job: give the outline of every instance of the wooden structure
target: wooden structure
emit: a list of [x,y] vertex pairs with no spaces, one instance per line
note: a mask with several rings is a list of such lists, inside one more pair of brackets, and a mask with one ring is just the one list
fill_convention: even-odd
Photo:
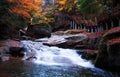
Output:
[[60,22],[57,24],[65,24],[62,26],[69,25],[69,29],[84,29],[88,32],[99,32],[104,30],[108,30],[114,27],[120,26],[120,10],[119,6],[117,6],[109,10],[107,10],[103,13],[98,16],[97,19],[97,23],[93,21],[90,19],[84,19],[82,15],[81,14],[77,14],[75,15],[62,12],[55,14],[56,17],[58,22]]

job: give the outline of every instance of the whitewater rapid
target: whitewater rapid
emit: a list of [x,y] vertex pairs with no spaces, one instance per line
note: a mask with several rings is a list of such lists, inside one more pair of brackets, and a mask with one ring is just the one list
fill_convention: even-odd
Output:
[[54,47],[51,47],[43,45],[43,43],[48,42],[50,42],[56,40],[58,42],[63,42],[67,41],[65,39],[65,37],[69,37],[67,36],[53,36],[50,38],[45,38],[39,39],[39,42],[38,39],[36,43],[36,41],[31,41],[29,40],[25,41],[21,41],[21,44],[25,47],[27,51],[25,56],[24,59],[24,60],[28,58],[34,56],[32,57],[37,57],[32,61],[38,64],[49,65],[58,65],[62,66],[73,65],[78,65],[83,67],[94,68],[93,64],[89,61],[81,58],[81,55],[78,55],[76,51],[78,50],[69,49],[65,49],[53,46]]

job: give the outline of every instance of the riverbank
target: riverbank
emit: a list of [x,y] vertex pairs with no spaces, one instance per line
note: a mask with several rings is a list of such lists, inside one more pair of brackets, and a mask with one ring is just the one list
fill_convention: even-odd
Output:
[[[56,46],[62,48],[66,48],[75,49],[79,50],[77,52],[78,54],[82,54],[82,58],[89,60],[93,60],[93,64],[94,62],[96,66],[104,69],[111,68],[114,68],[114,67],[110,65],[110,67],[108,67],[109,64],[106,64],[106,66],[102,67],[103,65],[100,64],[104,61],[102,60],[104,59],[100,56],[105,57],[103,56],[110,55],[111,59],[109,60],[109,58],[107,57],[105,58],[108,58],[108,59],[103,62],[107,62],[109,61],[110,63],[112,58],[115,58],[112,61],[114,60],[115,63],[116,59],[118,62],[119,58],[119,35],[120,29],[119,27],[115,28],[114,28],[108,31],[100,32],[90,33],[84,32],[81,30],[77,31],[79,30],[75,30],[59,31],[51,34],[55,36],[52,39],[51,38],[49,39],[48,37],[48,39],[42,40],[33,40],[37,42],[43,41],[44,43],[43,44],[51,47],[52,46]],[[19,47],[20,45],[20,44],[19,40],[13,40],[7,39],[9,40],[1,40],[0,43],[0,49],[4,48],[15,47]],[[108,42],[101,42],[102,39],[107,38],[105,37],[109,38],[104,40]],[[108,47],[104,48],[103,44],[105,43]],[[112,47],[113,45],[114,47],[114,44],[116,49],[112,49],[111,49]],[[50,39],[49,43],[47,43],[44,41],[49,41],[47,40]],[[117,53],[118,53],[118,54],[116,54],[117,56],[116,58],[114,53]],[[117,63],[117,67],[116,68],[119,67],[119,63]],[[108,52],[107,54],[103,54],[104,52]],[[59,38],[58,42],[56,38],[58,38],[59,36]],[[106,49],[110,48],[111,50],[106,50]],[[7,49],[4,51],[8,51],[8,49]],[[116,45],[115,44],[118,43],[118,45]],[[112,69],[113,71],[116,69]],[[4,57],[7,59],[9,58]],[[55,35],[56,35],[58,36],[56,37]],[[112,38],[110,37],[113,36]],[[64,39],[62,38],[65,37]],[[99,44],[101,43],[102,45]],[[111,47],[109,47],[110,45]],[[114,51],[116,50],[116,52]],[[101,52],[102,50],[102,54]],[[116,66],[115,64],[114,66]],[[81,35],[83,36],[80,36]],[[106,67],[107,65],[107,68]]]

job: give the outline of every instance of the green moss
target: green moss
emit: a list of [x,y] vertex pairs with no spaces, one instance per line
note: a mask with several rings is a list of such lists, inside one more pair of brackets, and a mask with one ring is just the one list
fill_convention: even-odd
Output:
[[104,34],[103,35],[101,39],[104,39],[104,42],[106,40],[107,41],[108,40],[112,40],[110,39],[116,38],[120,36],[120,32],[109,33],[107,32]]
[[107,31],[104,35],[103,33],[103,37],[106,37],[108,35]]

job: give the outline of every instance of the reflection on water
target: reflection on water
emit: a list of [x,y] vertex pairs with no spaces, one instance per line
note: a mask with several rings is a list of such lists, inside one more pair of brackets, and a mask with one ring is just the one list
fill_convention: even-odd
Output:
[[[109,72],[106,72],[99,69],[93,68],[88,68],[77,66],[53,66],[41,65],[27,61],[13,60],[12,61],[8,61],[0,63],[0,77],[4,77],[2,76],[7,77],[117,77],[117,74],[116,76]],[[7,75],[2,75],[2,74],[6,74]]]

